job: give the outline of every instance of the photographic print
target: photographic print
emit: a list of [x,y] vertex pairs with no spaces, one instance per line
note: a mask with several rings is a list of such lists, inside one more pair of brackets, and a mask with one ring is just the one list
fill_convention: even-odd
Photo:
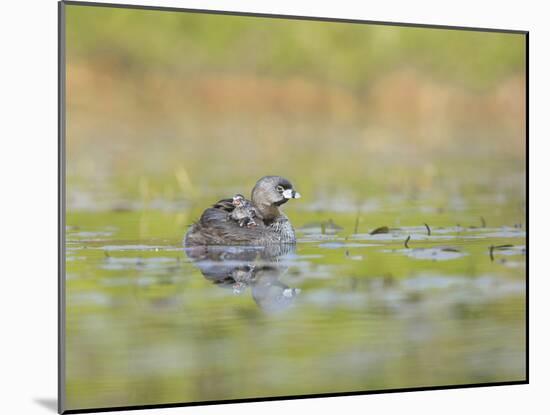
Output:
[[527,268],[527,107],[527,32],[444,27],[64,2],[60,3],[60,412],[338,395],[527,382]]

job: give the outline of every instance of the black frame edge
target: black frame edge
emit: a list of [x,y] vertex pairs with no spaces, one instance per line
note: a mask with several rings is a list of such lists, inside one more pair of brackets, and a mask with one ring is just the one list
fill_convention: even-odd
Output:
[[65,104],[66,78],[65,45],[65,2],[58,2],[58,378],[57,385],[58,389],[57,404],[57,410],[59,414],[64,413],[65,409],[65,309],[66,304],[65,299],[65,139],[66,127],[65,116],[66,108]]
[[432,386],[397,389],[387,389],[368,391],[356,391],[314,394],[264,397],[223,400],[202,401],[181,403],[174,403],[142,405],[96,408],[73,409],[64,411],[63,414],[75,414],[101,412],[109,412],[129,410],[136,410],[159,409],[214,405],[247,403],[254,402],[263,402],[323,398],[372,395],[377,394],[429,391],[431,391],[487,387],[524,385],[529,383],[525,380],[476,384],[464,384],[441,386]]
[[526,345],[525,368],[526,383],[529,383],[529,376],[530,372],[529,367],[530,360],[529,359],[529,308],[530,304],[529,297],[529,287],[530,283],[529,264],[530,241],[529,224],[529,122],[530,124],[529,116],[530,112],[529,103],[529,89],[530,85],[529,78],[529,56],[530,58],[529,43],[530,33],[526,31],[525,36],[525,119],[525,138],[526,154],[525,152],[526,161],[525,165],[526,171],[525,217],[526,222],[525,226],[526,232],[526,286],[525,303],[526,339],[525,341]]

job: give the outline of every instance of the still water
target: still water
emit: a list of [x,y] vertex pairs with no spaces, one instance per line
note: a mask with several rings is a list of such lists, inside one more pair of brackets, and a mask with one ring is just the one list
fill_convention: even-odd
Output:
[[[480,208],[480,204],[467,203],[454,212],[443,212],[423,206],[395,206],[395,211],[406,212],[399,224],[383,222],[391,212],[380,205],[363,214],[333,208],[330,214],[312,209],[288,213],[297,230],[298,244],[294,247],[217,247],[187,250],[182,245],[183,232],[173,225],[182,221],[175,209],[127,210],[104,212],[85,211],[68,214],[66,250],[67,270],[67,405],[68,409],[231,399],[523,380],[525,376],[526,231],[513,208]],[[434,223],[424,223],[422,218],[430,218]]]

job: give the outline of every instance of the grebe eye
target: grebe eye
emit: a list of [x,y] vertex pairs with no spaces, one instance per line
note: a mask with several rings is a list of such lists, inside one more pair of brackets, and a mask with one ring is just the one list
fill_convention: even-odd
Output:
[[277,191],[281,193],[284,191],[284,190],[283,186],[279,185],[277,187]]

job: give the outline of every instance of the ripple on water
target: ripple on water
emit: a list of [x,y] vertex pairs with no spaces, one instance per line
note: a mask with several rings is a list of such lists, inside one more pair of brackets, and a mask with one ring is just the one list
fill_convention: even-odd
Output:
[[141,257],[107,257],[104,262],[100,267],[107,270],[116,270],[139,269],[159,269],[166,268],[166,265],[173,265],[178,263],[178,259],[174,257],[149,257],[145,258]]
[[411,258],[422,260],[440,261],[444,261],[456,259],[463,257],[469,254],[449,247],[435,247],[433,248],[422,248],[402,249],[390,252],[395,252],[403,254]]
[[172,250],[181,250],[180,248],[176,248],[171,246],[155,245],[135,244],[133,245],[130,244],[126,245],[107,245],[96,248],[101,249],[107,251],[151,251]]
[[498,248],[493,251],[493,255],[495,256],[499,255],[510,256],[516,256],[525,255],[526,253],[526,246],[524,245],[510,245],[512,246],[507,246],[502,248]]
[[523,294],[525,290],[525,283],[514,279],[504,278],[489,274],[473,277],[458,275],[432,274],[420,274],[405,278],[396,280],[390,285],[384,283],[383,278],[371,278],[367,280],[368,284],[349,292],[325,288],[314,290],[303,290],[300,302],[328,308],[341,307],[350,309],[359,308],[377,310],[383,305],[389,307],[396,312],[410,316],[410,312],[436,307],[443,309],[458,304],[475,304],[497,299]]
[[319,244],[318,247],[323,248],[331,249],[346,248],[363,248],[368,247],[381,246],[378,244],[354,243],[349,243],[336,241],[334,242],[328,242]]
[[526,238],[526,233],[521,229],[511,227],[493,228],[466,228],[458,226],[430,229],[429,235],[426,227],[404,227],[393,229],[386,233],[379,233],[375,234],[367,233],[362,233],[351,235],[352,239],[360,241],[362,240],[369,241],[396,241],[403,240],[410,235],[412,241],[448,240],[459,239],[480,239],[503,238]]
[[114,233],[113,231],[79,231],[77,232],[70,232],[69,235],[72,238],[83,239],[87,239],[100,238],[100,240],[111,237]]
[[[493,275],[482,275],[478,277],[457,276],[443,275],[427,275],[420,275],[405,279],[401,283],[404,288],[419,291],[433,290],[450,291],[461,297],[468,298],[473,298],[474,294],[477,299],[497,298],[509,295],[521,294],[525,291],[525,282],[500,277]],[[468,293],[468,296],[462,295]]]

